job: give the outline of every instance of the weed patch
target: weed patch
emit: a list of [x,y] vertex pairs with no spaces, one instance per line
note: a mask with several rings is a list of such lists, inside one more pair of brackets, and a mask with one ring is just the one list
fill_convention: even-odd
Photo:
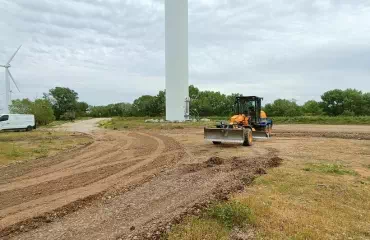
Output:
[[66,132],[42,131],[34,131],[30,132],[9,132],[0,134],[0,165],[8,164],[14,161],[20,161],[36,159],[42,157],[47,157],[60,151],[91,142],[91,138],[87,136]]
[[23,155],[21,150],[14,144],[12,144],[12,147],[10,151],[7,154],[6,153],[7,157],[14,159]]
[[[33,152],[34,153],[38,154],[39,157],[44,157],[48,156],[48,152],[49,152],[47,145],[43,144],[40,144],[38,148],[34,149]],[[51,143],[51,141],[48,142]]]
[[229,231],[222,226],[219,222],[210,219],[206,219],[190,218],[189,220],[185,221],[185,223],[177,226],[170,232],[166,238],[169,240],[195,240],[199,239],[206,240],[213,240],[217,239],[222,240],[227,240],[229,235]]
[[350,169],[348,169],[344,166],[340,164],[310,164],[310,165],[302,169],[305,171],[312,172],[327,173],[327,174],[346,175],[350,175],[355,176],[359,174],[355,171]]
[[234,227],[241,227],[247,223],[253,224],[255,220],[251,210],[247,205],[236,201],[231,201],[229,202],[221,203],[213,206],[208,210],[207,215],[209,218],[214,219],[229,229],[231,229]]

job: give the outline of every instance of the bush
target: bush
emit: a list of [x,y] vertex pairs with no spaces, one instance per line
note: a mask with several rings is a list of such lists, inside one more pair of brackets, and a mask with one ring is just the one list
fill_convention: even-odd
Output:
[[72,121],[76,119],[76,113],[72,111],[67,111],[67,112],[63,114],[60,118],[62,119],[60,120]]
[[44,99],[37,99],[33,102],[28,99],[24,99],[22,100],[13,100],[11,105],[10,108],[11,113],[18,114],[33,114],[35,117],[36,122],[37,126],[46,125],[54,121],[55,119],[54,113],[51,105],[50,102]]

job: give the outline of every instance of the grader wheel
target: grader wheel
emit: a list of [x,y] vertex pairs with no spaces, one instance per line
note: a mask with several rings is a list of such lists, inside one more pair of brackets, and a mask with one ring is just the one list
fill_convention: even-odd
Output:
[[244,139],[243,146],[252,146],[253,142],[253,137],[252,130],[250,128],[246,128],[244,131]]

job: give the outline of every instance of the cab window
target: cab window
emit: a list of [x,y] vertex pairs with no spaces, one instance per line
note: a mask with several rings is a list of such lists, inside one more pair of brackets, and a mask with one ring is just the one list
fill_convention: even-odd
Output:
[[9,119],[9,115],[2,115],[0,118],[0,122],[7,121]]

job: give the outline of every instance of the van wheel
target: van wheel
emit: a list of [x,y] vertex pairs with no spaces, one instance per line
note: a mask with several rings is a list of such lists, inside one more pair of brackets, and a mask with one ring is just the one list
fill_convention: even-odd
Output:
[[32,126],[28,126],[26,129],[26,131],[32,131],[33,130]]

